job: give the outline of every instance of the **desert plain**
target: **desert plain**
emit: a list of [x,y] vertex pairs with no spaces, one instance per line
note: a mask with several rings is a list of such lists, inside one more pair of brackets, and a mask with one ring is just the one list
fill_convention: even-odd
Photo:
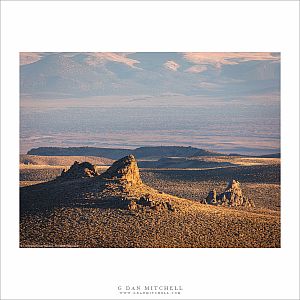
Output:
[[[92,156],[64,156],[20,155],[20,247],[41,247],[156,248],[265,248],[280,247],[280,157],[250,157],[234,155],[212,155],[193,157],[134,157],[115,159]],[[254,205],[235,204],[229,201],[215,203],[207,201],[209,192],[215,190],[215,194],[222,195],[232,180],[237,180],[244,199],[249,199]],[[75,160],[79,166],[84,161],[92,163],[96,176],[90,171],[78,175],[75,166],[71,167]]]

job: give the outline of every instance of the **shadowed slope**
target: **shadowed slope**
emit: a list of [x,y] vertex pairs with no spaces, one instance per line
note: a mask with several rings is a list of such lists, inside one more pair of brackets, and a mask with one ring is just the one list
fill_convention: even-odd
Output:
[[117,161],[105,172],[99,176],[92,165],[86,162],[81,164],[75,162],[71,168],[67,171],[63,171],[61,175],[55,180],[40,184],[21,188],[21,214],[32,211],[52,210],[56,207],[66,206],[71,207],[104,207],[128,209],[133,210],[138,209],[149,208],[158,210],[164,208],[174,210],[169,200],[174,196],[164,195],[142,183],[135,158],[131,154]]

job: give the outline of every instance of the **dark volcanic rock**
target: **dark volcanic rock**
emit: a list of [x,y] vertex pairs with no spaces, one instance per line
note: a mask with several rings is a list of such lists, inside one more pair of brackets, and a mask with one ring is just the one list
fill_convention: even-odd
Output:
[[212,190],[212,192],[211,190],[205,200],[206,202],[207,203],[212,204],[216,203],[217,199],[216,196],[217,198],[217,193],[215,189]]
[[67,170],[63,170],[60,177],[58,178],[65,179],[74,179],[90,177],[94,177],[99,175],[96,170],[95,166],[88,162],[84,162],[80,163],[77,161],[75,161],[73,165]]
[[240,206],[255,207],[253,200],[249,199],[243,195],[239,182],[235,180],[232,180],[228,185],[224,192],[217,195],[217,193],[215,189],[209,192],[208,196],[206,198],[203,202],[205,204],[217,205],[230,206]]
[[156,197],[157,198],[155,198],[149,194],[146,195],[141,197],[140,198],[136,203],[137,203],[139,207],[148,207],[155,210],[164,210],[175,211],[175,209],[171,201],[165,201]]

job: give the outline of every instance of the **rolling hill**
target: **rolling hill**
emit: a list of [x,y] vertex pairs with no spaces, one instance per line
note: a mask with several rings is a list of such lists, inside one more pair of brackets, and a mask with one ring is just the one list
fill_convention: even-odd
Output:
[[166,93],[176,93],[186,95],[204,95],[213,96],[228,94],[232,95],[259,94],[278,92],[278,85],[280,69],[278,62],[278,54],[274,53],[262,55],[262,58],[244,53],[245,57],[238,57],[232,64],[232,57],[225,53],[220,53],[221,60],[216,53],[200,55],[201,59],[192,53],[144,52],[131,53],[87,52],[80,53],[58,52],[48,53],[44,52],[36,53],[25,52],[21,54],[20,79],[21,95],[29,95],[35,98],[45,97],[49,98],[78,97],[100,95],[160,95]]

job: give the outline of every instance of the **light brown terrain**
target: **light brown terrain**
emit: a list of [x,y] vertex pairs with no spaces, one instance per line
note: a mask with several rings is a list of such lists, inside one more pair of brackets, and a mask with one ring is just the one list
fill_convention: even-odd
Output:
[[[21,185],[28,185],[28,182],[42,182],[21,189],[20,212],[20,247],[280,247],[280,160],[273,161],[266,159],[266,163],[242,159],[243,166],[203,169],[165,169],[141,169],[141,175],[134,160],[124,164],[118,162],[105,172],[105,167],[96,170],[102,175],[89,178],[51,180],[60,174],[63,168],[58,167],[36,168],[21,168],[20,173]],[[239,179],[244,194],[255,202],[255,207],[229,207],[200,204],[210,190],[216,189],[218,193],[225,190],[227,182],[232,179]]]
[[47,156],[31,155],[23,154],[21,155],[20,156],[20,163],[21,167],[32,166],[32,165],[37,166],[69,166],[73,164],[75,160],[76,161],[80,162],[87,161],[95,165],[111,165],[113,162],[113,160],[108,158],[91,156]]
[[139,161],[139,166],[145,169],[157,168],[162,169],[197,169],[220,168],[227,167],[248,166],[271,165],[278,165],[280,162],[280,158],[267,158],[251,157],[229,156],[202,156],[198,157],[164,157],[157,160],[143,159]]

